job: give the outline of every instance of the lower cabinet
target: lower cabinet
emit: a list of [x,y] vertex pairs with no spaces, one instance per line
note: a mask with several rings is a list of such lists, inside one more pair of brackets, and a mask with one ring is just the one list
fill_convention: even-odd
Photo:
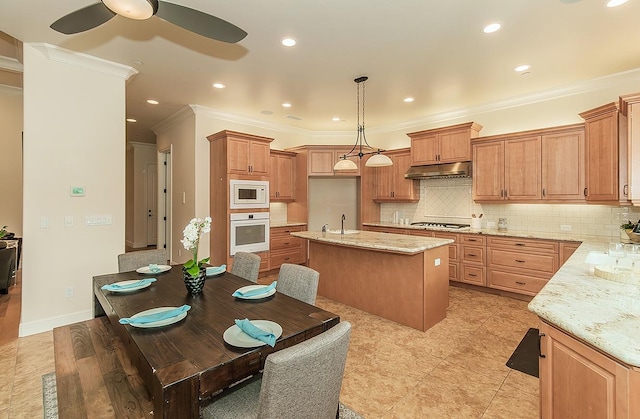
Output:
[[287,227],[274,227],[270,229],[270,270],[277,269],[284,263],[301,264],[306,263],[306,250],[303,245],[303,239],[291,236],[290,232],[303,231],[306,226],[289,226]]
[[604,354],[549,324],[542,322],[540,326],[541,339],[540,376],[540,418],[545,419],[560,419],[569,418],[592,419],[628,419],[640,417],[640,400],[637,396],[640,391],[640,371],[636,368],[628,366]]
[[481,286],[486,286],[486,236],[474,234],[461,234],[461,277],[459,281]]

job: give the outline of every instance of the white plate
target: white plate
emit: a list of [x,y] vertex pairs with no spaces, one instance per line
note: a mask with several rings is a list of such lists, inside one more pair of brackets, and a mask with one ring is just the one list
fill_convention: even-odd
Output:
[[[185,318],[188,312],[183,312],[174,317],[166,319],[161,320],[154,322],[142,324],[129,324],[133,327],[144,328],[153,328],[165,326],[173,324]],[[173,310],[179,307],[159,307],[139,312],[130,317],[132,318],[159,313],[164,311]]]
[[[260,340],[253,338],[240,329],[237,325],[234,324],[224,331],[223,338],[228,344],[236,347],[249,348],[263,346],[267,344]],[[277,323],[266,320],[251,320],[251,323],[265,331],[274,334],[278,339],[282,334],[282,327]]]
[[[148,287],[152,284],[152,282],[148,282],[137,286],[124,289],[110,289],[105,291],[107,291],[117,293],[127,293],[132,292]],[[108,285],[114,285],[125,286],[136,283],[142,281],[138,279],[139,280],[127,280],[114,283]]]
[[[270,296],[274,294],[275,294],[276,290],[277,289],[273,288],[272,289],[264,293],[246,297],[244,296],[238,296],[234,298],[247,299],[262,299]],[[265,288],[268,286],[266,285],[250,285],[248,286],[244,286],[235,291],[246,292],[255,289],[261,288]]]
[[226,272],[226,265],[218,267],[207,267],[206,270],[206,276],[215,276],[223,274]]
[[172,266],[166,265],[158,265],[159,272],[152,272],[149,267],[150,266],[146,266],[136,269],[136,272],[143,274],[157,274],[165,272],[170,270]]

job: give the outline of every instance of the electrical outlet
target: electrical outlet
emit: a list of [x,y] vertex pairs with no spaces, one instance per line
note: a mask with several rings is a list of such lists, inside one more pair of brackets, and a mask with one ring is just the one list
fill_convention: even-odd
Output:
[[70,298],[73,297],[74,290],[73,287],[67,287],[65,290],[65,296],[66,298]]
[[572,225],[560,225],[560,230],[563,231],[572,231]]
[[487,224],[487,228],[495,228],[496,226],[496,222],[492,221],[488,221]]
[[436,258],[434,262],[435,267],[436,266],[440,266],[441,264],[441,260],[440,258]]

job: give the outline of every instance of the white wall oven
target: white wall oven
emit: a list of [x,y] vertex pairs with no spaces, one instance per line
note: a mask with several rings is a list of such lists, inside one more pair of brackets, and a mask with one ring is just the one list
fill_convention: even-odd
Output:
[[235,255],[238,251],[247,252],[260,252],[269,250],[269,212],[258,212],[256,213],[234,213],[230,214],[230,255]]
[[230,209],[256,209],[269,208],[269,182],[267,181],[239,180],[230,180],[230,198],[229,205]]

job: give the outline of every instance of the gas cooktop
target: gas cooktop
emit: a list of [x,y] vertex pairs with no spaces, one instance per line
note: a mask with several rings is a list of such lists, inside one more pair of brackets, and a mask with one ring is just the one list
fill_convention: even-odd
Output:
[[411,225],[438,228],[456,230],[468,228],[471,226],[468,224],[444,223],[432,222],[412,222]]

